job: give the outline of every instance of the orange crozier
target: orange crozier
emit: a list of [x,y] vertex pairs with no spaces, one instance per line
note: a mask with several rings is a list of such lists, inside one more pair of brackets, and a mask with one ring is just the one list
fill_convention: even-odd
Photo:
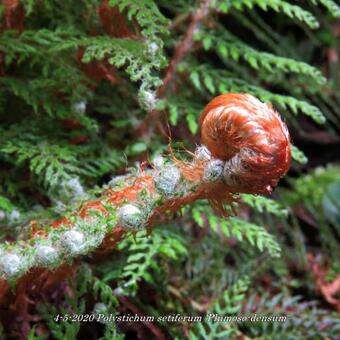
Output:
[[289,134],[286,126],[278,114],[270,104],[266,104],[251,95],[231,93],[222,95],[215,98],[206,106],[200,118],[201,132],[201,141],[210,151],[213,157],[226,161],[225,174],[225,181],[232,187],[234,192],[244,192],[254,194],[267,194],[287,172],[290,166],[291,159],[290,142]]

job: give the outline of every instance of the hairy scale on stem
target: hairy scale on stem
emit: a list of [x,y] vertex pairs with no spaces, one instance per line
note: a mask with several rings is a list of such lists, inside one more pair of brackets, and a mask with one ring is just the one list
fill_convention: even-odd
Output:
[[[200,118],[202,146],[198,146],[191,161],[179,161],[174,155],[167,161],[157,161],[155,166],[150,169],[141,169],[137,175],[129,175],[121,177],[116,181],[111,181],[112,187],[104,191],[98,200],[84,203],[79,211],[70,216],[54,222],[48,228],[32,229],[31,239],[26,243],[22,241],[2,244],[0,248],[0,298],[4,298],[9,291],[7,280],[17,280],[17,288],[19,292],[28,291],[34,284],[35,288],[44,289],[47,276],[52,275],[61,279],[72,272],[66,265],[56,268],[56,264],[68,263],[80,255],[86,254],[94,250],[107,252],[113,249],[128,232],[135,232],[143,227],[151,228],[161,216],[169,212],[174,212],[184,205],[199,199],[208,199],[219,212],[226,214],[225,205],[236,200],[234,194],[241,193],[264,194],[269,192],[287,172],[290,164],[290,144],[288,130],[278,114],[270,104],[265,104],[249,94],[224,94],[213,99],[205,108]],[[20,256],[27,253],[27,260],[21,261]]]

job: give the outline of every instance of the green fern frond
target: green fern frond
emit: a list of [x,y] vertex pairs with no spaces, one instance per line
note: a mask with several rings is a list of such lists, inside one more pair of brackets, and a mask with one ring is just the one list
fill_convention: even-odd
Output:
[[210,68],[205,65],[201,65],[191,71],[190,79],[198,90],[202,91],[203,85],[210,93],[215,94],[230,92],[243,92],[252,94],[259,97],[263,102],[271,102],[278,106],[281,110],[289,110],[296,114],[300,111],[311,118],[318,123],[321,124],[325,123],[325,118],[321,111],[316,106],[312,105],[305,101],[299,100],[294,97],[276,94],[268,91],[261,87],[250,84],[241,79],[235,78],[234,75],[224,70]]
[[73,176],[80,173],[79,167],[77,165],[76,151],[69,146],[61,144],[53,144],[49,141],[40,140],[38,143],[27,140],[18,139],[11,141],[3,141],[0,146],[0,152],[8,157],[8,160],[14,161],[18,164],[29,163],[29,168],[37,177],[39,181],[43,183],[47,187],[54,186],[61,182],[69,179]]
[[[6,64],[9,64],[16,59],[20,62],[27,59],[32,66],[42,61],[41,57],[48,62],[44,62],[45,74],[61,67],[56,62],[56,57],[49,59],[49,56],[62,53],[71,50],[76,51],[81,47],[86,48],[81,62],[88,63],[94,60],[102,60],[106,57],[110,64],[120,68],[124,67],[131,80],[141,82],[141,91],[153,91],[162,84],[160,77],[154,73],[165,66],[167,62],[162,52],[162,47],[158,41],[153,44],[158,44],[156,53],[150,53],[150,47],[151,41],[144,42],[139,40],[127,39],[119,39],[106,36],[101,36],[93,37],[83,36],[77,31],[60,29],[55,31],[44,29],[37,31],[32,31],[28,30],[18,37],[10,31],[3,36],[3,46],[2,51],[6,53]],[[39,89],[34,88],[25,90],[18,83],[16,92],[24,98],[32,105],[29,94],[39,92]],[[39,82],[39,86],[46,88],[52,88],[55,82],[54,77]],[[145,32],[154,33],[159,26],[155,24],[153,28],[148,27]],[[151,18],[146,19],[144,12],[138,12],[138,16],[142,22],[143,18],[148,21]],[[12,90],[16,88],[11,84],[16,80],[10,79],[8,86],[12,86]],[[138,5],[134,4],[132,11],[134,14]],[[81,73],[76,67],[71,73]],[[43,101],[44,98],[38,98],[36,102]],[[152,1],[146,1],[151,7]],[[128,5],[125,0],[123,8]],[[81,80],[75,83],[81,83]],[[74,83],[74,79],[70,78]]]
[[75,74],[72,83],[65,81],[61,88],[59,79],[49,77],[45,78],[35,79],[30,82],[30,86],[27,86],[27,79],[16,79],[4,77],[0,79],[0,83],[5,87],[4,92],[11,92],[16,96],[22,99],[27,104],[33,108],[34,113],[41,113],[42,111],[46,112],[49,117],[55,117],[64,118],[69,115],[70,110],[69,107],[62,103],[55,95],[54,91],[58,90],[62,93],[72,95],[76,85],[73,81],[77,84],[82,82],[85,78],[82,74],[78,74],[79,78],[77,80],[77,74]]
[[[138,282],[142,279],[150,283],[154,283],[154,279],[149,270],[159,271],[159,268],[155,258],[156,255],[164,257],[175,261],[187,254],[187,251],[180,236],[170,232],[165,232],[157,228],[150,238],[145,238],[145,232],[141,232],[136,235],[137,243],[133,242],[133,238],[126,239],[119,246],[119,248],[128,251],[129,255],[126,260],[126,264],[122,270],[122,272],[119,276],[122,282],[119,284],[119,288],[124,292],[128,292],[133,295],[137,292]],[[112,277],[105,276],[105,280],[111,279]]]
[[270,322],[272,323],[261,322],[241,323],[242,329],[247,329],[247,333],[252,337],[259,337],[262,339],[277,339],[316,338],[333,338],[338,329],[339,318],[333,313],[330,314],[321,308],[314,302],[303,302],[301,296],[286,296],[281,293],[271,296],[267,292],[260,296],[256,294],[249,296],[244,306],[244,313],[256,313],[257,315],[266,316],[272,315],[274,309],[276,314],[288,317],[285,322]]
[[307,206],[312,211],[321,204],[323,198],[329,185],[336,182],[340,182],[340,168],[334,165],[330,165],[325,168],[321,167],[317,168],[311,173],[301,177],[297,179],[290,179],[289,181],[295,190],[290,192],[285,192],[284,199],[287,204],[294,204],[304,202]]
[[95,299],[100,302],[105,304],[105,306],[109,309],[114,308],[112,307],[117,307],[119,303],[117,298],[115,296],[113,291],[110,286],[101,280],[93,276],[88,279],[88,283],[89,287],[90,288]]
[[160,79],[152,75],[153,69],[161,67],[158,63],[150,63],[146,58],[145,46],[142,42],[129,39],[114,39],[106,37],[99,37],[92,41],[91,45],[86,48],[82,61],[86,63],[90,62],[92,60],[101,60],[107,56],[109,63],[118,67],[126,66],[126,71],[129,75],[132,81],[142,81],[145,88],[157,88],[161,83]]
[[262,213],[267,212],[276,216],[281,217],[286,217],[288,213],[287,209],[284,208],[281,204],[274,200],[266,197],[247,194],[241,194],[241,197],[244,202],[248,205],[256,210],[257,212]]
[[[280,257],[281,248],[279,244],[271,234],[262,227],[241,219],[233,217],[226,219],[221,218],[211,213],[210,208],[201,205],[199,206],[195,206],[192,210],[192,214],[193,218],[198,225],[202,227],[205,223],[203,217],[203,213],[207,218],[208,222],[211,229],[218,234],[223,233],[221,234],[228,238],[234,237],[240,242],[246,242],[257,249],[261,252],[267,250],[272,257]],[[273,210],[278,213],[277,207],[273,208],[273,206],[261,199],[257,201],[258,206],[257,208],[263,209],[266,204],[266,208]],[[250,205],[256,205],[255,202],[248,199]]]
[[253,9],[254,6],[259,6],[262,10],[266,11],[270,9],[274,10],[275,12],[284,14],[292,19],[296,19],[304,23],[311,28],[315,29],[319,27],[319,24],[317,20],[313,15],[313,14],[305,10],[301,6],[293,5],[286,1],[280,0],[232,0],[228,2],[221,0],[216,0],[213,2],[213,6],[223,13],[227,13],[232,7],[239,11],[243,11],[246,9]]
[[120,11],[123,12],[126,8],[129,20],[134,16],[142,29],[141,34],[149,39],[154,39],[159,35],[169,34],[168,28],[169,20],[165,18],[158,8],[154,1],[150,0],[141,0],[137,1],[129,0],[110,0],[109,2],[111,6],[118,6]]
[[308,161],[308,159],[304,153],[298,148],[294,145],[291,144],[291,148],[292,158],[293,159],[297,162],[301,164],[306,164]]
[[19,35],[13,30],[7,30],[0,35],[0,51],[5,53],[5,64],[8,65],[15,60],[20,64],[29,58],[31,66],[33,66],[42,62],[38,57],[44,57],[45,59],[44,68],[49,67],[49,63],[54,61],[49,59],[50,55],[56,52],[72,48],[76,48],[88,41],[87,39],[92,39],[85,36],[80,32],[72,28],[58,28],[55,30],[44,29],[36,30],[26,30]]
[[230,58],[237,62],[242,59],[248,63],[254,69],[276,74],[279,71],[285,73],[289,72],[301,74],[308,76],[319,84],[323,84],[327,81],[320,71],[306,63],[289,58],[281,57],[270,53],[258,51],[243,42],[226,30],[217,30],[213,34],[206,31],[201,32],[194,37],[198,41],[202,41],[204,49],[207,50],[214,49],[223,60],[227,60]]
[[5,196],[0,195],[0,211],[11,212],[14,208],[14,207],[8,198],[4,197]]
[[221,317],[225,317],[235,315],[241,310],[242,302],[249,287],[250,283],[250,278],[246,276],[241,278],[229,288],[225,290],[221,298],[215,302],[211,310],[207,312],[204,323],[198,323],[194,330],[190,331],[189,339],[193,340],[200,339],[220,339],[233,338],[242,334],[238,329],[236,324],[232,322],[222,322],[214,321],[214,316]]
[[90,177],[99,178],[99,177],[113,172],[113,170],[124,164],[125,159],[117,150],[107,149],[104,148],[98,152],[94,148],[92,156],[90,152],[89,157],[86,159],[81,158],[79,161],[79,171],[83,174]]
[[319,3],[323,5],[335,19],[340,17],[340,7],[337,3],[332,0],[310,0],[311,3],[315,5]]
[[269,254],[273,257],[279,257],[281,252],[281,247],[271,234],[270,234],[262,227],[237,218],[231,218],[228,220],[224,220],[220,222],[220,227],[223,234],[227,237],[234,237],[241,242],[245,240],[249,242],[253,246],[257,247],[261,251],[268,250]]

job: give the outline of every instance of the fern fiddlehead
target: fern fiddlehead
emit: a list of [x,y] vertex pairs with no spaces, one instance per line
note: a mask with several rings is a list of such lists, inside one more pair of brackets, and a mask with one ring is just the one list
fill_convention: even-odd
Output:
[[0,297],[8,291],[8,282],[19,279],[18,286],[26,289],[37,281],[42,287],[41,275],[46,276],[46,270],[58,270],[78,256],[88,254],[96,249],[108,251],[114,248],[124,235],[145,228],[151,228],[156,222],[160,215],[176,211],[182,206],[201,198],[209,199],[217,210],[225,214],[224,205],[233,202],[235,193],[268,193],[287,172],[290,164],[290,147],[288,130],[271,105],[265,104],[254,97],[246,94],[225,94],[214,99],[207,105],[200,118],[201,128],[202,146],[198,147],[191,161],[180,161],[173,154],[167,162],[157,162],[149,169],[140,169],[139,173],[118,178],[111,188],[104,191],[99,199],[86,203],[75,213],[45,227],[32,226],[31,236],[28,240],[2,244],[0,250],[0,269],[2,278],[0,284]]

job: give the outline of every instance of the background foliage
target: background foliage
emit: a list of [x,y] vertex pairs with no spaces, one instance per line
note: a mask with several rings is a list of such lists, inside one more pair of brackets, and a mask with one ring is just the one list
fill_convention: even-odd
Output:
[[[64,283],[52,296],[28,297],[21,317],[3,324],[2,336],[36,339],[54,338],[59,339],[91,338],[116,339],[127,337],[151,338],[230,339],[241,337],[253,339],[336,338],[339,329],[340,291],[339,245],[340,231],[340,170],[336,162],[336,151],[339,147],[340,29],[340,6],[331,0],[290,1],[278,0],[171,0],[119,0],[99,1],[9,0],[0,4],[0,236],[2,240],[25,238],[31,219],[46,221],[59,218],[93,196],[97,189],[128,168],[149,161],[166,150],[170,132],[173,148],[180,142],[191,151],[199,143],[198,118],[204,106],[213,96],[226,92],[247,92],[275,105],[288,124],[292,137],[293,164],[289,173],[271,197],[241,195],[236,217],[226,219],[216,216],[205,201],[183,208],[179,215],[168,216],[148,237],[143,231],[125,239],[114,252],[103,258],[82,257],[75,282]],[[211,312],[229,316],[251,313],[289,316],[285,323],[238,322],[222,323],[97,323],[54,322],[56,314],[94,312],[114,315],[124,313],[159,316],[172,314],[201,315]],[[1,313],[13,307],[4,305]]]

